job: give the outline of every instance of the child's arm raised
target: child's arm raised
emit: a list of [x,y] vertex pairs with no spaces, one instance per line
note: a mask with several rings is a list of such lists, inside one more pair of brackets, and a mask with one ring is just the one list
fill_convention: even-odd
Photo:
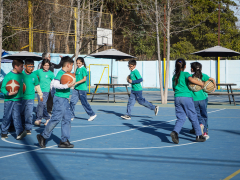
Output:
[[189,78],[188,76],[188,79],[191,83],[201,86],[202,89],[204,87],[204,83],[195,79],[190,76]]

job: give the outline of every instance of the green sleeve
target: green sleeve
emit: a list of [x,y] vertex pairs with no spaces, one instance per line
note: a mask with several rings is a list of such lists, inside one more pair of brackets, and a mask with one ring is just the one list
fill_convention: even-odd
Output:
[[33,78],[35,79],[34,83],[34,87],[35,86],[39,85],[39,80],[37,76],[37,75]]
[[185,78],[188,80],[189,77],[191,77],[191,74],[187,72],[185,72]]
[[59,73],[58,73],[55,78],[55,79],[60,81],[61,79],[61,75],[63,74]]
[[210,77],[208,75],[204,74],[202,74],[202,81],[204,81],[204,82],[209,80]]
[[54,73],[51,73],[51,75],[50,79],[53,80],[55,77]]
[[136,81],[137,79],[141,79],[142,78],[138,70],[135,70]]
[[9,80],[7,74],[3,80],[2,86],[1,87],[1,91],[4,95],[8,95],[8,91],[6,89],[6,85]]
[[82,74],[83,72],[83,77],[88,76],[87,70],[88,69],[84,68]]

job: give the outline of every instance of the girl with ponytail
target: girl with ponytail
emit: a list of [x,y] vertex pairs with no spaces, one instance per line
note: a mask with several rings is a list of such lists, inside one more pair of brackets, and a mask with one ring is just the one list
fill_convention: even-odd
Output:
[[206,140],[202,135],[200,127],[198,121],[197,113],[196,113],[193,100],[191,91],[188,88],[188,81],[201,86],[203,87],[203,83],[198,81],[191,77],[191,76],[188,72],[184,72],[184,71],[186,67],[186,61],[182,58],[176,60],[175,67],[174,75],[172,79],[175,101],[175,111],[177,119],[175,126],[173,130],[170,134],[174,143],[178,144],[179,142],[178,134],[179,134],[186,119],[186,115],[192,124],[196,133],[196,141],[200,142],[204,142]]
[[[198,120],[203,136],[207,139],[209,138],[208,133],[207,126],[208,128],[208,124],[207,107],[207,93],[206,93],[202,90],[201,90],[197,92],[192,92],[193,99],[196,112],[197,112]],[[216,83],[214,78],[211,78],[207,75],[202,73],[202,64],[198,62],[195,62],[191,63],[191,72],[195,73],[192,76],[192,77],[201,79],[204,82],[210,80],[214,83],[216,89]],[[195,134],[195,130],[193,129],[189,132]]]

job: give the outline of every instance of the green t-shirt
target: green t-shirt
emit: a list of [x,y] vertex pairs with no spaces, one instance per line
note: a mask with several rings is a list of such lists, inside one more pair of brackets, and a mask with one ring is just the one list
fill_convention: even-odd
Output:
[[[190,91],[192,92],[192,96],[194,101],[199,101],[207,99],[206,98],[205,92],[202,90],[201,90],[197,92]],[[208,80],[209,78],[209,76],[205,74],[202,74],[202,81],[204,81],[204,82]]]
[[[86,76],[88,76],[87,69],[83,66],[79,68],[78,68],[75,74],[76,76],[76,82],[80,81],[81,80]],[[78,90],[82,90],[87,91],[87,81],[84,82],[76,85],[75,84],[75,89]]]
[[[139,79],[141,79],[142,78],[138,70],[137,69],[133,69],[135,70],[131,71],[130,75],[130,79],[133,81]],[[132,84],[132,91],[141,91],[142,89],[142,87],[140,83],[135,83],[137,84]]]
[[49,70],[47,71],[42,70],[44,69],[40,69],[33,72],[38,76],[40,84],[40,89],[41,87],[42,92],[49,92],[50,90],[50,84],[52,80],[53,80],[55,76],[54,77],[54,73]]
[[188,79],[191,75],[187,72],[185,72],[181,71],[180,74],[178,81],[178,83],[179,84],[175,85],[175,80],[174,82],[175,75],[173,76],[172,81],[172,86],[175,90],[174,96],[177,97],[192,97],[192,94],[188,87]]
[[24,93],[23,94],[23,99],[35,99],[35,86],[39,85],[39,81],[37,75],[35,73],[27,74],[24,70],[23,72],[24,78],[24,82],[26,86],[26,89]]
[[[66,88],[68,89],[56,89],[55,97],[56,96],[64,98],[69,98],[70,94],[70,88]],[[56,80],[60,81],[63,74],[66,73],[66,72],[61,69],[56,76],[55,79]]]
[[[4,95],[5,99],[4,101],[18,101],[22,100],[23,94],[23,83],[24,77],[22,73],[15,73],[11,71],[12,72],[10,72],[4,77],[1,89],[1,91]],[[20,85],[20,89],[19,89],[17,94],[10,96],[6,95],[8,94],[8,91],[6,89],[6,84],[11,80],[16,80]]]

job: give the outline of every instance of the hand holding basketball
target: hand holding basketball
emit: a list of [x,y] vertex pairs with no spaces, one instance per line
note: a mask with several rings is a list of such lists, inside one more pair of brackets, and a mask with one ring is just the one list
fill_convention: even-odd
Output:
[[40,101],[43,102],[43,97],[42,98],[41,96]]
[[10,96],[14,95],[18,93],[18,89],[17,91],[11,92],[8,93],[9,97]]
[[130,75],[127,76],[127,81],[128,83],[132,83],[132,80],[130,79]]
[[69,88],[73,87],[75,84],[75,82],[71,82],[73,83],[69,83],[67,84]]

